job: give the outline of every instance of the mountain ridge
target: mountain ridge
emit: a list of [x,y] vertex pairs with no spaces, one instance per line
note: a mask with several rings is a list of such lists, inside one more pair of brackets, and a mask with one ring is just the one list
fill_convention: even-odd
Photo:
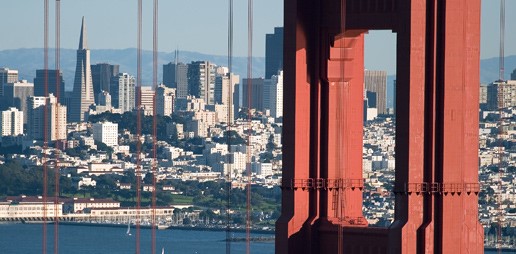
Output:
[[[20,75],[20,79],[25,79],[32,82],[35,75],[35,70],[43,68],[43,48],[21,48],[19,49],[8,49],[0,51],[0,67],[5,67],[18,70]],[[126,72],[132,75],[136,75],[136,48],[127,48],[123,49],[91,49],[91,64],[106,62],[112,64],[120,64],[120,72]],[[76,49],[61,49],[61,68],[63,72],[67,90],[71,90],[73,86],[73,81],[75,73]],[[206,54],[198,52],[188,51],[180,51],[178,59],[181,62],[188,63],[192,61],[205,60],[212,62],[220,66],[227,66],[227,56]],[[480,60],[480,82],[486,84],[498,79],[499,76],[498,57],[493,57]],[[152,50],[142,50],[142,83],[145,85],[150,85],[152,81]],[[233,71],[242,78],[247,77],[247,57],[238,56],[233,58]],[[162,81],[162,65],[175,60],[174,52],[164,52],[162,51],[158,53],[158,80]],[[253,77],[263,77],[265,72],[265,57],[253,57]],[[505,57],[505,78],[508,79],[511,73],[516,67],[516,55],[513,55]],[[54,49],[49,49],[48,53],[49,57],[49,68],[54,69],[54,59],[55,53]],[[395,75],[389,74],[388,84],[392,83]],[[390,84],[387,89],[391,89]]]
[[[33,82],[37,69],[43,69],[43,64],[44,53],[42,48],[21,48],[19,49],[9,49],[0,51],[0,67],[5,67],[19,71],[19,78]],[[96,49],[90,50],[91,64],[102,63],[116,64],[120,65],[120,72],[124,72],[136,76],[137,48],[127,48],[125,49]],[[63,72],[66,90],[71,91],[73,87],[73,81],[75,73],[76,57],[76,49],[60,49],[60,65]],[[214,63],[219,66],[227,66],[228,59],[227,56],[213,55],[189,51],[180,51],[178,57],[179,62],[188,63],[192,61],[206,60]],[[150,50],[142,50],[142,85],[150,85],[152,82],[152,58],[153,52]],[[233,72],[240,75],[241,78],[247,77],[247,57],[233,57]],[[158,81],[162,81],[162,65],[175,60],[175,52],[158,52]],[[265,72],[265,57],[253,57],[253,77],[263,77]],[[55,69],[55,49],[48,49],[48,57],[49,69]]]

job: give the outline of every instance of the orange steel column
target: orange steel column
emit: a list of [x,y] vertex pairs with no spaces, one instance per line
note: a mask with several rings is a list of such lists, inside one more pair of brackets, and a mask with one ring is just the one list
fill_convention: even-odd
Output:
[[417,253],[418,236],[417,232],[423,222],[423,212],[425,208],[423,204],[424,195],[420,190],[424,185],[424,153],[425,135],[424,131],[425,117],[425,91],[426,43],[427,39],[426,30],[427,0],[413,0],[411,1],[403,1],[399,6],[397,34],[397,50],[396,129],[396,146],[395,199],[395,220],[391,226],[389,243],[392,253],[404,253],[408,254]]
[[309,1],[285,0],[284,37],[289,38],[284,46],[284,92],[286,100],[284,100],[284,111],[288,113],[283,117],[284,128],[283,137],[283,169],[282,212],[276,224],[276,253],[311,253],[311,239],[310,232],[312,223],[318,217],[317,192],[309,189],[314,186],[312,180],[319,177],[318,172],[319,144],[318,140],[319,134],[319,97],[320,89],[314,56],[308,48],[315,45],[308,45],[313,43],[312,24],[298,22],[300,20],[309,19],[312,5]]
[[353,30],[346,31],[344,35],[337,36],[330,49],[327,64],[328,105],[326,109],[328,115],[327,138],[327,155],[321,154],[321,160],[327,160],[327,189],[321,192],[327,195],[328,201],[320,205],[328,209],[326,216],[331,223],[346,225],[367,226],[367,222],[363,216],[362,209],[362,194],[363,185],[362,162],[363,132],[364,68],[364,31]]
[[438,64],[442,69],[442,83],[438,84],[437,96],[438,114],[438,130],[437,142],[439,150],[436,155],[439,159],[440,164],[436,171],[436,178],[441,184],[441,198],[436,202],[436,207],[440,213],[440,226],[436,235],[436,245],[447,253],[483,253],[483,230],[478,221],[478,198],[477,194],[479,190],[478,179],[478,116],[479,80],[480,0],[457,0],[441,2],[441,17],[442,26],[439,34],[444,38],[442,47],[441,60]]

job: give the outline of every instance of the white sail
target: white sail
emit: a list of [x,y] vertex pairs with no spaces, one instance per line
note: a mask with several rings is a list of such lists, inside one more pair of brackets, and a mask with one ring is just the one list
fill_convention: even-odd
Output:
[[131,224],[129,219],[128,224],[126,235],[127,233],[127,235],[131,235],[130,230],[130,224]]

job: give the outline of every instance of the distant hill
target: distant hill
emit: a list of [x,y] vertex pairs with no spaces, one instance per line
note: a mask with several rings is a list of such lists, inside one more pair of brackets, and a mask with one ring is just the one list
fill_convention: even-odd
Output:
[[[20,78],[33,82],[34,77],[37,69],[43,69],[43,50],[39,48],[7,50],[0,51],[0,67],[5,67],[18,70]],[[135,48],[127,49],[91,49],[91,64],[106,62],[107,63],[120,65],[120,71],[136,75],[137,52]],[[66,90],[72,90],[75,72],[76,58],[76,49],[61,49],[61,68],[63,72],[66,86]],[[208,60],[220,66],[227,66],[227,56],[210,55],[194,52],[180,51],[179,56],[179,61],[186,63],[199,60]],[[142,50],[142,81],[143,85],[150,85],[152,82],[152,51],[146,50]],[[247,76],[247,57],[233,57],[233,71],[243,79]],[[158,52],[158,81],[162,81],[162,65],[174,61],[174,53]],[[263,77],[265,72],[265,57],[253,57],[253,77]],[[52,48],[49,52],[49,68],[53,70],[55,61],[54,60],[55,52]]]
[[[480,83],[487,84],[493,82],[499,78],[499,60],[498,56],[493,58],[483,59],[480,62]],[[516,68],[516,55],[514,55],[505,57],[505,79],[510,79],[511,74]],[[389,75],[387,78],[387,107],[392,107],[393,103],[393,83],[396,78],[396,75]]]
[[[480,73],[480,79],[481,83],[489,83],[494,81],[499,78],[499,57],[495,57],[481,60]],[[505,75],[504,79],[510,79],[511,74],[516,68],[516,55],[513,55],[505,57]]]
[[[43,50],[39,48],[26,49],[4,50],[0,51],[0,67],[6,67],[19,70],[20,78],[32,81],[35,75],[35,69],[43,69]],[[127,72],[132,75],[136,75],[136,49],[131,48],[127,49],[91,49],[91,64],[106,62],[112,64],[120,64],[120,72]],[[71,90],[75,71],[76,49],[61,49],[61,64],[64,74],[67,90]],[[480,81],[483,83],[488,83],[498,79],[498,57],[481,60],[480,73]],[[181,51],[179,54],[179,61],[187,63],[197,60],[207,60],[223,66],[227,66],[227,56],[208,55],[196,52]],[[143,84],[150,84],[152,80],[152,51],[146,50],[142,50],[142,80]],[[239,74],[242,79],[247,75],[247,57],[234,57],[234,72]],[[158,52],[158,80],[162,81],[162,65],[174,60],[174,53],[162,52]],[[265,57],[253,57],[253,77],[260,77],[264,76],[265,62]],[[506,68],[505,75],[506,79],[510,78],[510,74],[516,67],[516,55],[506,57],[505,64]],[[49,52],[49,67],[54,69],[54,56],[55,52],[52,48]],[[388,101],[391,100],[392,81],[395,76],[389,76],[388,81]]]

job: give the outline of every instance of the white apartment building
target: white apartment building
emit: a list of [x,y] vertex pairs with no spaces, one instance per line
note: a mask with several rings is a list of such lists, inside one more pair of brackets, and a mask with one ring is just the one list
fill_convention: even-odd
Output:
[[[231,112],[231,116],[228,115],[228,106],[226,105],[221,104],[217,104],[213,106],[216,114],[216,121],[219,123],[226,123],[230,122],[228,120],[234,118],[232,117],[234,114],[232,110]],[[229,116],[230,118],[227,117]]]
[[118,125],[117,123],[107,122],[103,122],[101,123],[96,123],[92,125],[93,131],[93,139],[96,141],[102,142],[111,147],[119,145],[118,144]]
[[500,108],[504,108],[516,106],[516,80],[508,80],[506,81],[500,81],[494,82],[488,86],[487,91],[487,99],[488,109],[495,110]]
[[209,126],[213,126],[217,123],[216,118],[216,113],[211,111],[199,111],[194,113],[194,119],[203,121],[205,123]]
[[119,109],[123,112],[132,111],[135,107],[135,78],[127,73],[120,73],[119,75],[111,80],[111,88],[112,106],[113,106]]
[[18,110],[17,108],[10,108],[0,113],[0,136],[17,136],[23,134],[23,112]]
[[186,100],[187,100],[186,107],[186,111],[198,111],[205,110],[206,104],[205,100],[201,98],[197,98],[189,96]]
[[[235,93],[235,88],[238,83],[240,79],[239,75],[236,75],[232,73],[231,74],[227,73],[219,74],[222,76],[217,76],[215,82],[215,104],[221,104],[226,106],[226,108],[231,108],[231,114],[230,119],[234,119],[234,103],[235,105],[234,99],[238,100],[238,94]],[[227,115],[225,121],[218,120],[222,122],[227,122]]]
[[174,108],[174,101],[176,97],[176,89],[174,88],[169,88],[163,85],[161,85],[157,88],[156,93],[156,112],[158,115],[167,116],[171,116],[173,112]]
[[[232,168],[233,170],[239,172],[237,173],[242,173],[246,168],[247,158],[247,154],[245,153],[235,152],[237,153],[232,153],[228,154],[229,158],[230,158],[229,161],[232,165]],[[223,173],[226,174],[226,172]]]
[[251,166],[251,172],[262,178],[264,177],[273,175],[273,170],[272,163],[271,163],[252,162],[251,163],[250,168]]
[[154,108],[153,102],[155,91],[153,90],[151,86],[143,86],[140,88],[141,94],[141,105],[144,115],[148,116],[153,115],[153,106]]

